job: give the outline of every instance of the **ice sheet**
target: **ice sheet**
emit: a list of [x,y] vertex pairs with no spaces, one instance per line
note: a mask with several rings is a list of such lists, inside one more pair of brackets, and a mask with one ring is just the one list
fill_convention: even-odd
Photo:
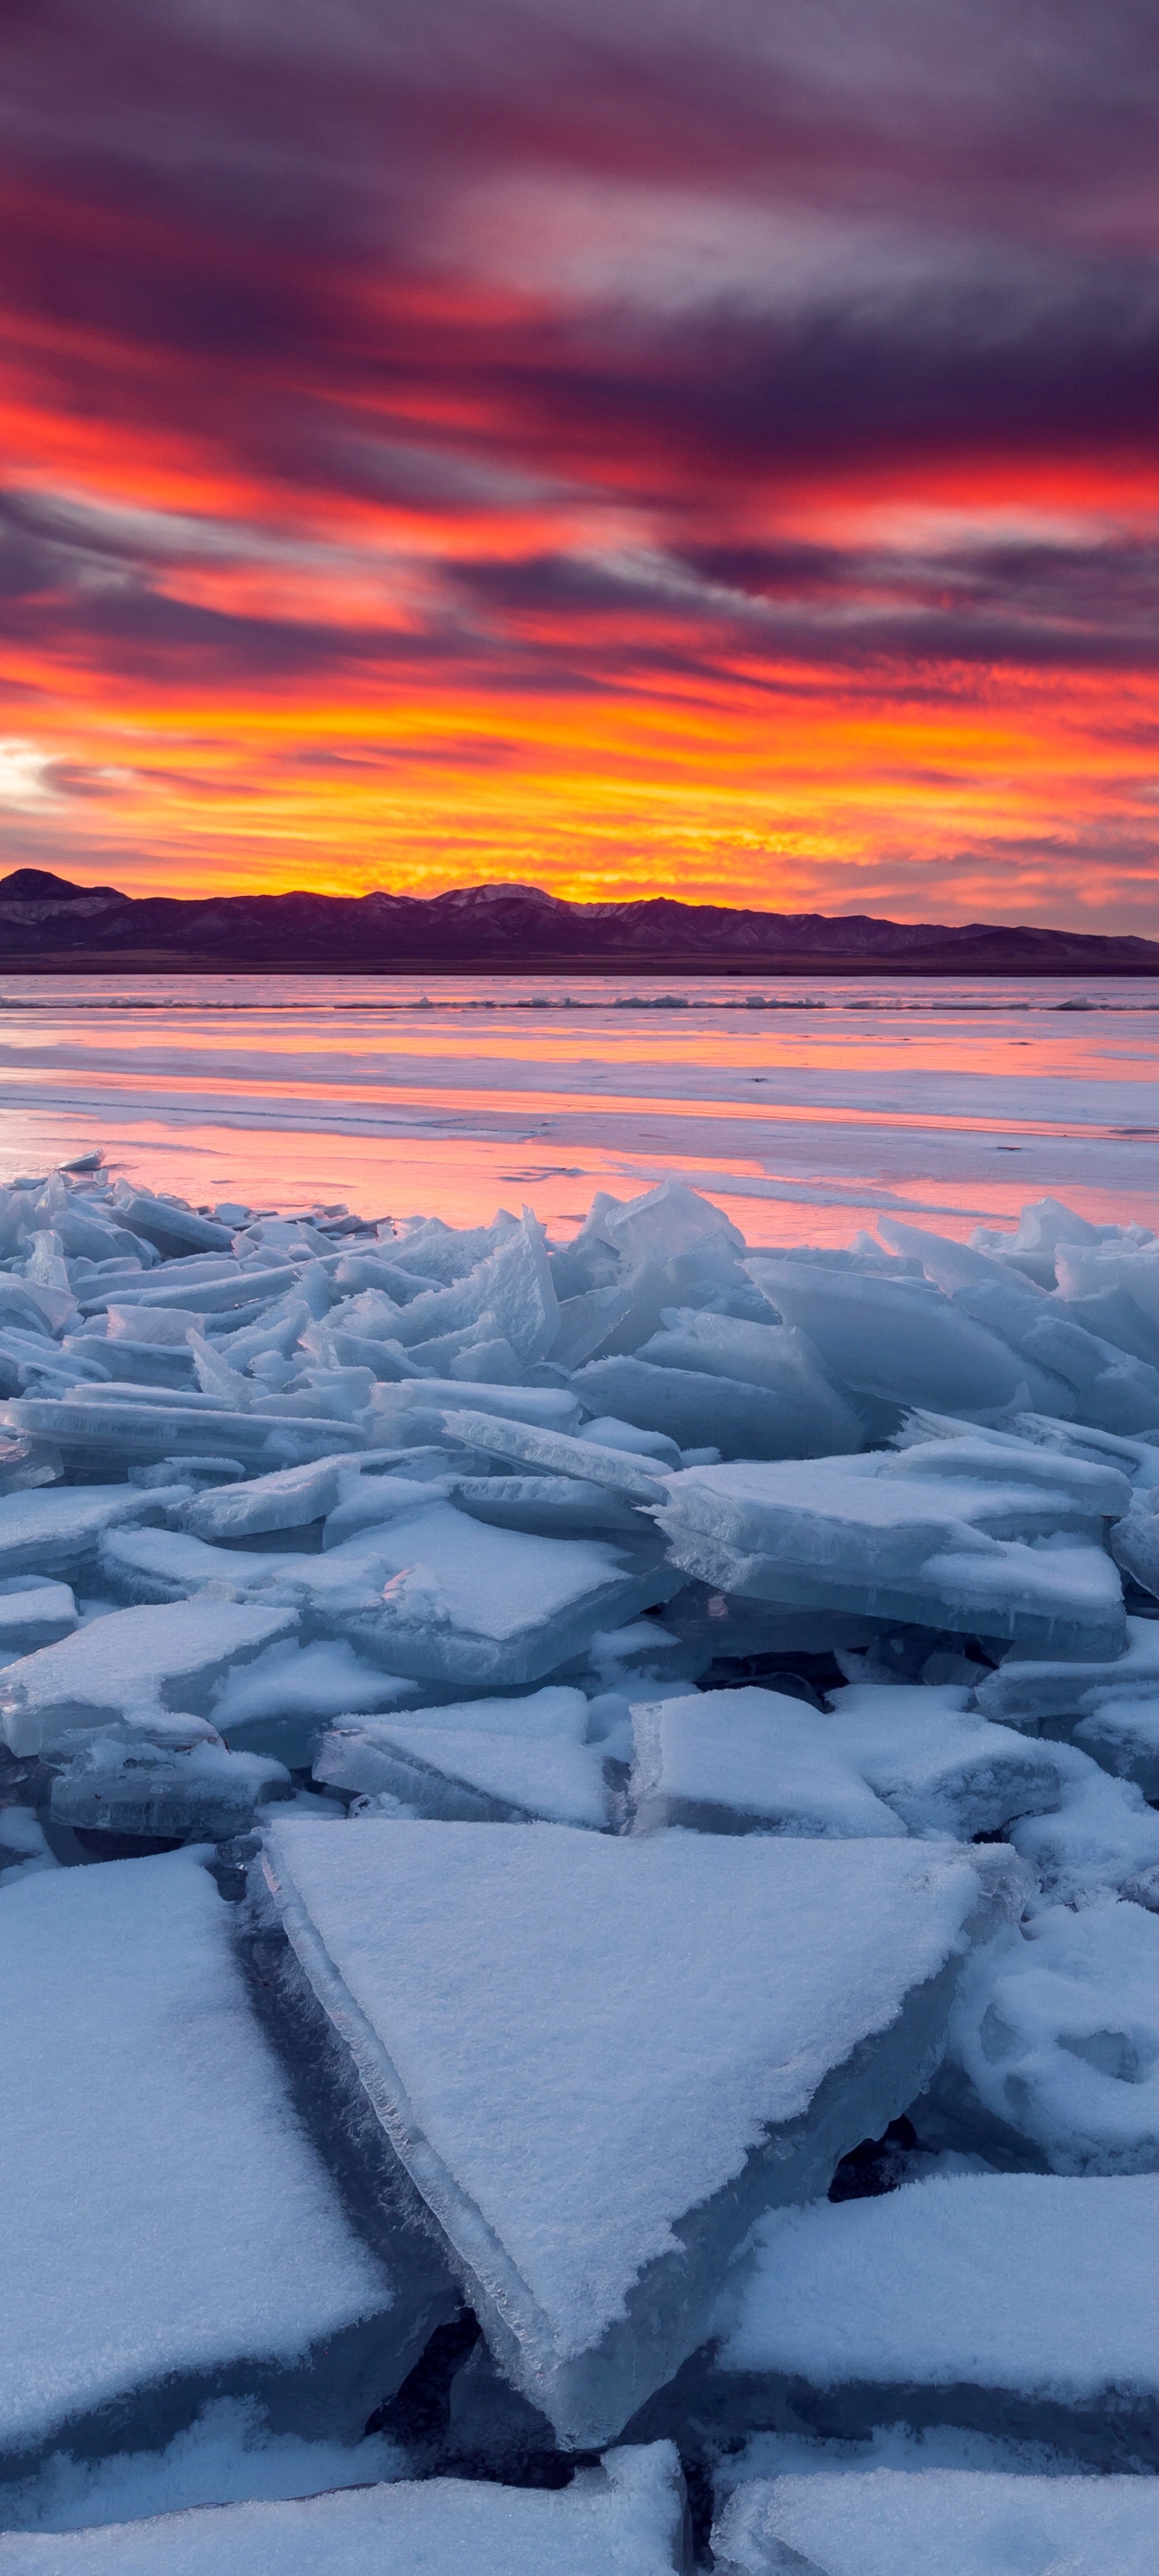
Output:
[[[918,2069],[938,2040],[945,2003],[907,2023],[913,1998],[941,1994],[941,1978],[979,1916],[980,1884],[970,1855],[885,1840],[840,1844],[677,1834],[627,1841],[550,1826],[412,1825],[365,1819],[328,1834],[292,1823],[269,1830],[267,1867],[294,1947],[356,2058],[373,2102],[466,2271],[504,2365],[574,2441],[592,2441],[596,2422],[621,2422],[699,2339],[706,2285],[693,2213],[713,2211],[710,2280],[762,2204],[806,2187],[792,2133],[831,2078],[838,2107],[814,2122],[805,2168],[867,2133],[866,2075],[852,2066],[902,2045],[884,2089],[917,2090]],[[765,2139],[778,2132],[781,2152],[765,2167]]]
[[[670,1478],[664,1504],[653,1513],[676,1565],[725,1591],[802,1607],[806,1602],[991,1636],[1009,1636],[1067,1653],[1117,1654],[1126,1635],[1120,1583],[1102,1546],[1071,1534],[1088,1507],[1060,1489],[1055,1499],[1037,1483],[1018,1484],[1016,1467],[976,1477],[913,1471],[907,1462],[920,1452],[877,1451],[850,1458],[689,1468]],[[996,1449],[995,1460],[1008,1460],[1014,1453]]]
[[[422,1819],[507,1822],[534,1817],[565,1825],[602,1830],[610,1823],[610,1803],[599,1749],[563,1736],[508,1734],[468,1727],[456,1730],[425,1726],[421,1722],[412,1727],[380,1723],[374,1729],[372,1746],[363,1737],[356,1760],[376,1792],[399,1800]],[[318,1762],[315,1776],[336,1785],[335,1767]]]
[[[1028,2173],[931,2178],[879,2197],[777,2212],[761,2223],[752,2271],[737,2293],[739,2306],[719,2356],[722,2372],[772,2374],[822,2390],[857,2384],[888,2392],[946,2390],[946,2421],[971,2420],[953,2412],[954,2396],[964,2387],[995,2392],[993,2429],[1002,2430],[998,2391],[1074,2407],[1092,2401],[1154,2404],[1159,2392],[1159,2176],[1091,2180]],[[908,2413],[903,2397],[890,2411]]]
[[[250,2013],[229,1944],[230,1916],[211,1878],[191,1855],[176,1854],[40,1875],[4,1890],[0,1975],[4,2037],[4,2225],[0,2237],[4,2334],[0,2342],[0,2453],[29,2453],[93,2411],[174,2381],[250,2366],[300,2364],[308,2348],[373,2317],[389,2342],[393,2291],[380,2263],[352,2232],[330,2179],[297,2125],[276,2064]],[[123,2424],[113,2419],[101,2447],[117,2447]]]
[[12,1752],[34,1753],[59,1741],[66,1731],[95,1726],[153,1707],[204,1712],[222,1674],[294,1632],[298,1622],[295,1610],[218,1601],[130,1609],[108,1614],[61,1641],[7,1666],[0,1674],[0,1730]]

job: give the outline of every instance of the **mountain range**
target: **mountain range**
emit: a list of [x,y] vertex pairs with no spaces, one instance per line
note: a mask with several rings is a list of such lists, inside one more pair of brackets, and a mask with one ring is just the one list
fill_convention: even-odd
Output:
[[1159,943],[1135,936],[1104,936],[1026,926],[901,924],[867,915],[781,914],[657,898],[579,904],[521,884],[486,884],[425,898],[377,892],[351,898],[296,891],[275,895],[134,898],[111,887],[83,887],[45,871],[23,867],[0,880],[0,972],[318,971],[366,974],[464,972],[852,974],[866,972],[923,975],[1159,975]]

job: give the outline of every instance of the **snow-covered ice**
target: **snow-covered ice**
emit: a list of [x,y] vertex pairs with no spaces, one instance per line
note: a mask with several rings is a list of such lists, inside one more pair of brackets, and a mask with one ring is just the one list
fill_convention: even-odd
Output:
[[850,2434],[878,2421],[945,2422],[1054,2442],[1104,2468],[1139,2456],[1159,2471],[1159,2176],[1091,2177],[987,2173],[916,2180],[882,2197],[776,2211],[760,2222],[747,2274],[721,2296],[718,2376],[734,2383],[733,2416],[775,2425],[788,2403],[821,2431]]
[[445,2576],[612,2576],[687,2576],[684,2500],[677,2453],[669,2442],[612,2450],[559,2493],[440,2478],[425,2484],[401,2481],[277,2502],[244,2502],[60,2534],[14,2533],[0,2536],[1,2576],[323,2576]]
[[736,2488],[713,2525],[712,2543],[718,2576],[842,2576],[1152,2576],[1159,2559],[1159,2483],[1135,2476],[1042,2476],[932,2468],[911,2473],[883,2467],[863,2473],[799,2475],[747,2481]]
[[350,2436],[410,2356],[417,2320],[378,2253],[355,2232],[334,2182],[300,2130],[282,2076],[248,2004],[230,1942],[230,1914],[205,1868],[189,1853],[34,1876],[1,1892],[4,2225],[0,2233],[0,2456],[10,2472],[54,2443],[111,2451],[171,2432],[215,2389],[253,2388],[288,2425]]
[[[195,1209],[89,1163],[0,1189],[0,1929],[5,2018],[7,2452],[26,2469],[0,2507],[0,2569],[149,2567],[352,2565],[639,2568],[686,2563],[671,2457],[637,2449],[542,2487],[625,2428],[679,2439],[701,2528],[713,2446],[808,2439],[922,2424],[979,2499],[978,2532],[998,2433],[1101,2468],[1159,2469],[1152,2237],[1159,2175],[1159,1619],[1159,1253],[1153,1233],[1040,1198],[1008,1234],[984,1219],[969,1246],[936,1232],[937,1203],[876,1184],[882,1240],[821,1241],[747,1245],[733,1216],[782,1186],[738,1179],[727,1213],[676,1177],[556,1220],[359,1219],[332,1205],[274,1215],[256,1188]],[[921,2561],[920,2470],[883,2520],[899,2571]],[[1075,2538],[1133,2569],[1115,2480],[1099,2478],[1111,2540]],[[750,2514],[747,2533],[825,2569],[821,2530],[801,2545]],[[843,2489],[928,2437],[848,2452]],[[1054,2546],[1050,2519],[1022,2524],[1010,2576]]]
[[1012,1928],[967,1967],[951,2019],[944,2079],[952,2085],[956,2110],[973,2142],[997,2157],[1026,2145],[1058,2174],[1137,2174],[1159,2170],[1159,1915],[1133,1902],[1116,1901],[1073,1910],[1061,1904],[1041,1911],[1022,1929]]
[[1050,1749],[968,1714],[968,1689],[855,1684],[832,1693],[831,1713],[814,1711],[797,1700],[755,1687],[634,1705],[635,1758],[631,1783],[637,1831],[676,1823],[718,1831],[765,1830],[842,1836],[910,1832],[965,1840],[1059,1803],[1062,1777]]
[[874,1839],[852,1845],[670,1834],[630,1841],[548,1825],[410,1825],[366,1817],[333,1834],[293,1822],[269,1831],[266,1866],[289,1937],[314,1988],[348,2043],[379,2116],[443,2229],[504,2366],[572,2444],[606,2440],[698,2342],[721,2267],[761,2209],[823,2183],[847,2145],[878,2130],[919,2088],[939,2049],[960,1954],[1001,1910],[967,1853]]
[[206,1712],[213,1689],[230,1667],[241,1665],[296,1629],[296,1611],[215,1601],[174,1604],[171,1608],[135,1608],[114,1613],[0,1670],[0,1731],[14,1754],[28,1754],[58,1744],[66,1734],[154,1709]]
[[[397,1801],[417,1817],[448,1821],[509,1822],[533,1818],[602,1830],[610,1823],[610,1804],[600,1751],[563,1735],[509,1734],[487,1729],[408,1726],[379,1722],[370,1741],[363,1735],[353,1762],[388,1802]],[[352,1763],[326,1761],[325,1750],[315,1775],[329,1785],[340,1785],[335,1774]]]

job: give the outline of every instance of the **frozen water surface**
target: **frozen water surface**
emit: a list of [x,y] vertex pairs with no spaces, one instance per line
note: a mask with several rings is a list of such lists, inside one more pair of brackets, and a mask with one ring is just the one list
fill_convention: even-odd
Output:
[[[923,2479],[951,2469],[1131,2468],[1143,2518],[1154,2489],[1159,1837],[1159,1252],[1142,1167],[1155,994],[1117,988],[1064,1019],[1049,992],[692,991],[655,1006],[616,989],[458,989],[141,981],[134,994],[24,986],[0,1031],[0,1074],[23,1175],[0,1187],[0,1939],[5,2317],[0,2567],[290,2567],[652,2568],[703,2564],[715,2452],[750,2482],[804,2439],[862,2469],[903,2460],[909,2491],[881,2522],[899,2572],[921,2551]],[[781,2533],[758,2513],[726,2538],[822,2570],[829,2539]],[[623,2432],[679,2442],[696,2511],[689,2541],[669,2453],[597,2451]],[[1011,2575],[1055,2566],[1050,2518],[1013,2524]],[[1135,2529],[1106,2476],[1101,2549],[1130,2569]],[[969,2545],[997,2534],[981,2483]]]
[[46,1170],[92,1142],[144,1179],[199,1201],[293,1208],[341,1198],[372,1216],[436,1210],[454,1225],[478,1225],[526,1195],[554,1233],[582,1216],[599,1185],[623,1197],[674,1170],[724,1203],[751,1242],[842,1244],[879,1209],[930,1217],[962,1236],[976,1224],[1013,1229],[1022,1203],[1054,1192],[1092,1221],[1157,1221],[1150,1149],[1159,1126],[1153,1042],[1159,991],[1153,981],[808,981],[750,975],[661,985],[622,978],[398,978],[160,977],[20,978],[5,989],[1,1060],[9,1174]]

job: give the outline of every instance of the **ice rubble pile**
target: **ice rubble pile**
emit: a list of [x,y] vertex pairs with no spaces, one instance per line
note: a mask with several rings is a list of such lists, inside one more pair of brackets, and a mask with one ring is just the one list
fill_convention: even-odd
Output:
[[96,1159],[0,1192],[0,1940],[5,2224],[0,2240],[0,2572],[51,2570],[459,2569],[726,2569],[865,2576],[876,2566],[1010,2576],[1030,2565],[1153,2567],[1159,2552],[1159,1596],[1159,1241],[1138,1227],[1095,1227],[1050,1199],[968,1246],[886,1220],[846,1251],[751,1252],[719,1210],[676,1181],[624,1203],[600,1194],[572,1242],[552,1245],[529,1211],[477,1229],[192,1207],[105,1176]]

